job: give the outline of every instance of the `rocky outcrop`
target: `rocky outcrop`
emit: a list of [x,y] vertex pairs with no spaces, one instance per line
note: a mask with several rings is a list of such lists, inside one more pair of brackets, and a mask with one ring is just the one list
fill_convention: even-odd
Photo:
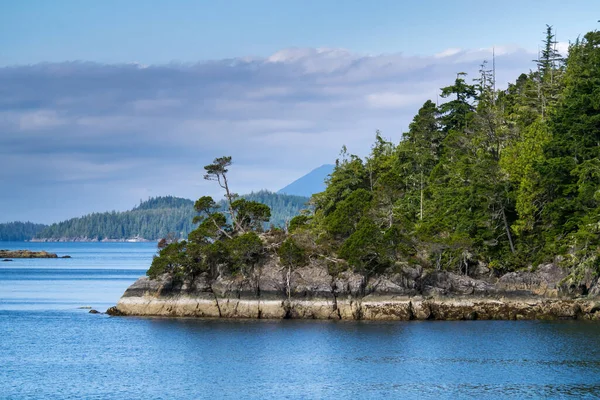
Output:
[[116,306],[114,306],[107,309],[106,314],[112,316],[121,316],[126,315],[121,312],[120,312]]
[[520,294],[527,295],[531,294],[548,297],[555,298],[559,296],[559,287],[558,283],[566,277],[566,272],[561,268],[553,264],[541,265],[535,272],[517,272],[507,273],[499,279],[496,285],[499,290],[516,294]]
[[[58,258],[57,254],[53,253],[49,253],[45,251],[16,250],[0,250],[0,258],[6,259],[21,258]],[[66,258],[66,256],[61,258]]]
[[600,319],[600,299],[596,285],[586,297],[573,295],[559,284],[567,274],[559,267],[552,264],[540,266],[534,271],[509,273],[495,278],[481,268],[477,278],[441,271],[427,271],[417,266],[397,265],[392,273],[367,278],[362,275],[348,271],[335,275],[329,273],[326,265],[314,262],[307,266],[290,271],[279,264],[275,257],[271,257],[251,274],[244,276],[220,275],[213,280],[205,273],[185,282],[176,282],[167,274],[154,281],[144,276],[130,286],[109,314],[184,317],[300,319],[389,320],[549,319]]

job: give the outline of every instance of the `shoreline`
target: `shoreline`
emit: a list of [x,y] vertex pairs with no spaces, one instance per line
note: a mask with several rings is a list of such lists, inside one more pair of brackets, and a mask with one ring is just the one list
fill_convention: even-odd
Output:
[[407,321],[414,320],[549,320],[572,319],[600,320],[600,303],[599,286],[594,284],[586,294],[572,292],[561,283],[566,273],[554,263],[538,267],[536,271],[512,272],[499,277],[490,277],[489,272],[477,278],[441,271],[430,271],[406,266],[398,273],[367,277],[348,271],[334,275],[329,274],[327,268],[321,265],[310,265],[293,271],[288,282],[286,278],[287,271],[273,258],[247,276],[220,275],[212,279],[206,272],[187,281],[174,281],[170,275],[164,275],[154,280],[142,277],[129,287],[111,310],[112,315],[213,318],[284,319],[387,320]]
[[144,297],[123,297],[109,314],[127,316],[207,318],[218,319],[266,319],[270,320],[293,319],[375,321],[423,321],[427,320],[446,321],[473,320],[591,320],[600,321],[600,302],[592,299],[502,299],[468,298],[424,299],[415,298],[405,299],[338,300],[334,302],[327,299],[301,300],[213,299],[186,296],[174,297]]

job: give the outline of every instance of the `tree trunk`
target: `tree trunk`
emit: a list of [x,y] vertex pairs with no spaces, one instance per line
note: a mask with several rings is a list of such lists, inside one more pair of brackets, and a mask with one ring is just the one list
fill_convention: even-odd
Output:
[[287,291],[288,301],[292,300],[291,299],[291,283],[290,285],[291,279],[291,266],[288,266],[288,270],[286,275],[286,279]]
[[223,174],[223,179],[224,185],[220,185],[225,189],[228,202],[228,206],[232,222],[233,227],[243,233],[245,233],[245,231],[242,226],[241,226],[237,220],[237,217],[234,211],[232,206],[233,200],[233,196],[230,191],[228,186],[228,182],[225,174]]
[[418,219],[423,220],[423,173],[421,169],[420,178],[420,218]]
[[509,242],[512,254],[515,254],[515,250],[513,242],[511,233],[510,232],[510,228],[508,225],[508,224],[504,207],[502,207],[502,215],[505,228],[506,232]]

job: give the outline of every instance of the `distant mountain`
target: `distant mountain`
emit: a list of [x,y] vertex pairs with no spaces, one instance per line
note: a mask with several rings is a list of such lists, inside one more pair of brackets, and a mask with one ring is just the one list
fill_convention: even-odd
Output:
[[31,239],[42,230],[47,227],[47,225],[41,224],[37,224],[29,222],[11,222],[7,223],[0,223],[0,241],[22,241]]
[[[35,235],[35,240],[123,240],[138,237],[150,240],[157,240],[172,232],[179,237],[184,237],[197,226],[191,223],[193,218],[197,214],[193,207],[194,201],[187,199],[168,196],[151,198],[128,211],[120,212],[116,211],[90,214],[82,217],[74,218],[47,226]],[[260,191],[241,196],[247,199],[260,202],[269,206],[272,214],[270,222],[277,226],[282,226],[306,207],[308,198],[299,196],[272,193],[267,191]],[[225,210],[225,204],[222,200],[221,207]]]
[[333,171],[335,166],[330,164],[325,164],[315,169],[291,183],[277,192],[279,194],[286,194],[309,197],[316,193],[324,191],[326,187],[325,181]]

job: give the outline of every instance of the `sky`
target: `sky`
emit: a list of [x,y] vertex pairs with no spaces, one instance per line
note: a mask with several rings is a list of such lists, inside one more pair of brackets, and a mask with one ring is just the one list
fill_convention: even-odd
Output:
[[129,209],[149,196],[172,195],[195,199],[206,194],[221,198],[215,183],[202,180],[203,166],[222,155],[234,157],[229,179],[235,192],[244,193],[261,189],[277,190],[322,164],[334,162],[343,144],[360,156],[367,155],[378,128],[387,139],[398,142],[418,108],[428,99],[438,101],[439,88],[452,84],[457,72],[469,72],[468,79],[474,78],[483,60],[490,60],[495,49],[498,87],[503,87],[533,66],[547,23],[555,27],[560,50],[565,52],[569,42],[600,26],[600,0],[479,2],[473,1],[277,1],[255,0],[219,2],[199,1],[22,1],[0,0],[0,223],[17,220],[50,223],[92,212]]

